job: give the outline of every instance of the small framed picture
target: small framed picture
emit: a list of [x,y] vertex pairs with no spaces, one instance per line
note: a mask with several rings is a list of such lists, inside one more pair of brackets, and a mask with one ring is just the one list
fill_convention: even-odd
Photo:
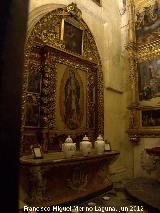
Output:
[[76,26],[75,21],[73,18],[72,21],[67,19],[63,19],[62,22],[62,27],[61,38],[64,42],[65,46],[66,49],[75,53],[82,55],[83,45],[83,29],[80,28],[80,26]]
[[111,151],[111,147],[110,143],[105,140],[105,151]]
[[32,146],[32,149],[34,156],[35,159],[39,159],[43,158],[43,155],[42,150],[40,145],[36,145]]

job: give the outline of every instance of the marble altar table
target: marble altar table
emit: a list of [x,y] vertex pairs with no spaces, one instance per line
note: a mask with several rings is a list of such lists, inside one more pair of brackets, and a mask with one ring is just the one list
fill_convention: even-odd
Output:
[[98,155],[93,151],[88,157],[84,157],[77,151],[76,155],[69,159],[65,159],[62,152],[54,152],[45,154],[43,159],[34,159],[33,156],[24,156],[20,158],[21,170],[22,175],[21,176],[23,180],[22,182],[22,186],[26,196],[24,201],[27,205],[32,206],[47,206],[58,205],[69,202],[84,198],[95,194],[104,190],[110,189],[112,186],[112,182],[108,178],[108,167],[112,161],[116,160],[120,152],[115,151],[105,152],[104,154]]

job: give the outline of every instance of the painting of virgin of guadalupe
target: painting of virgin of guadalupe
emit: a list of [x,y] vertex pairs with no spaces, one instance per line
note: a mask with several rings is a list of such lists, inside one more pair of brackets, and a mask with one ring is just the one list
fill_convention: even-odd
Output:
[[57,111],[61,112],[56,114],[56,128],[60,130],[62,129],[71,130],[75,130],[81,128],[86,128],[86,112],[84,112],[85,105],[86,101],[86,93],[84,89],[85,87],[85,81],[86,73],[83,71],[66,65],[58,64],[57,69],[58,67],[57,87],[57,92],[56,94],[58,98],[59,96],[59,102],[56,106]]
[[65,84],[64,91],[64,96],[65,94],[64,101],[65,107],[64,116],[64,120],[66,125],[71,129],[75,129],[79,127],[80,127],[81,114],[80,111],[80,97],[81,93],[80,88],[80,84],[76,77],[75,78],[75,74],[73,70],[69,70],[69,76]]

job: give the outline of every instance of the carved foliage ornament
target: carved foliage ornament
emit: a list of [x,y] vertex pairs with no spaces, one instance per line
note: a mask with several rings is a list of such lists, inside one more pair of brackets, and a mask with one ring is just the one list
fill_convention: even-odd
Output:
[[82,13],[80,9],[76,7],[78,6],[76,4],[72,2],[71,4],[66,7],[67,12],[69,13],[78,19],[81,19],[82,17]]

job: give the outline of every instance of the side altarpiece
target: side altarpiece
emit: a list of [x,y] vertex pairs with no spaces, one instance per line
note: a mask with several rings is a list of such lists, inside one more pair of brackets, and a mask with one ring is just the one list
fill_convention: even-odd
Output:
[[128,44],[126,49],[128,50],[129,56],[130,69],[129,76],[131,96],[131,102],[128,107],[130,115],[128,134],[131,141],[134,142],[138,142],[140,137],[159,137],[160,133],[160,2],[157,0],[153,4],[143,8],[141,11],[135,11],[134,4],[135,3],[131,4],[131,9],[130,14],[132,18],[132,26],[130,26],[129,38],[130,40]]
[[71,135],[75,143],[78,143],[86,133],[93,142],[99,133],[103,135],[104,110],[103,107],[103,79],[102,68],[98,52],[94,38],[85,22],[83,21],[81,11],[78,9],[76,4],[72,3],[66,7],[57,9],[50,12],[43,16],[37,23],[27,37],[25,48],[25,61],[22,106],[22,141],[21,150],[23,154],[30,153],[30,146],[38,143],[42,145],[43,151],[50,150],[61,151],[61,144],[65,139],[67,135]]

